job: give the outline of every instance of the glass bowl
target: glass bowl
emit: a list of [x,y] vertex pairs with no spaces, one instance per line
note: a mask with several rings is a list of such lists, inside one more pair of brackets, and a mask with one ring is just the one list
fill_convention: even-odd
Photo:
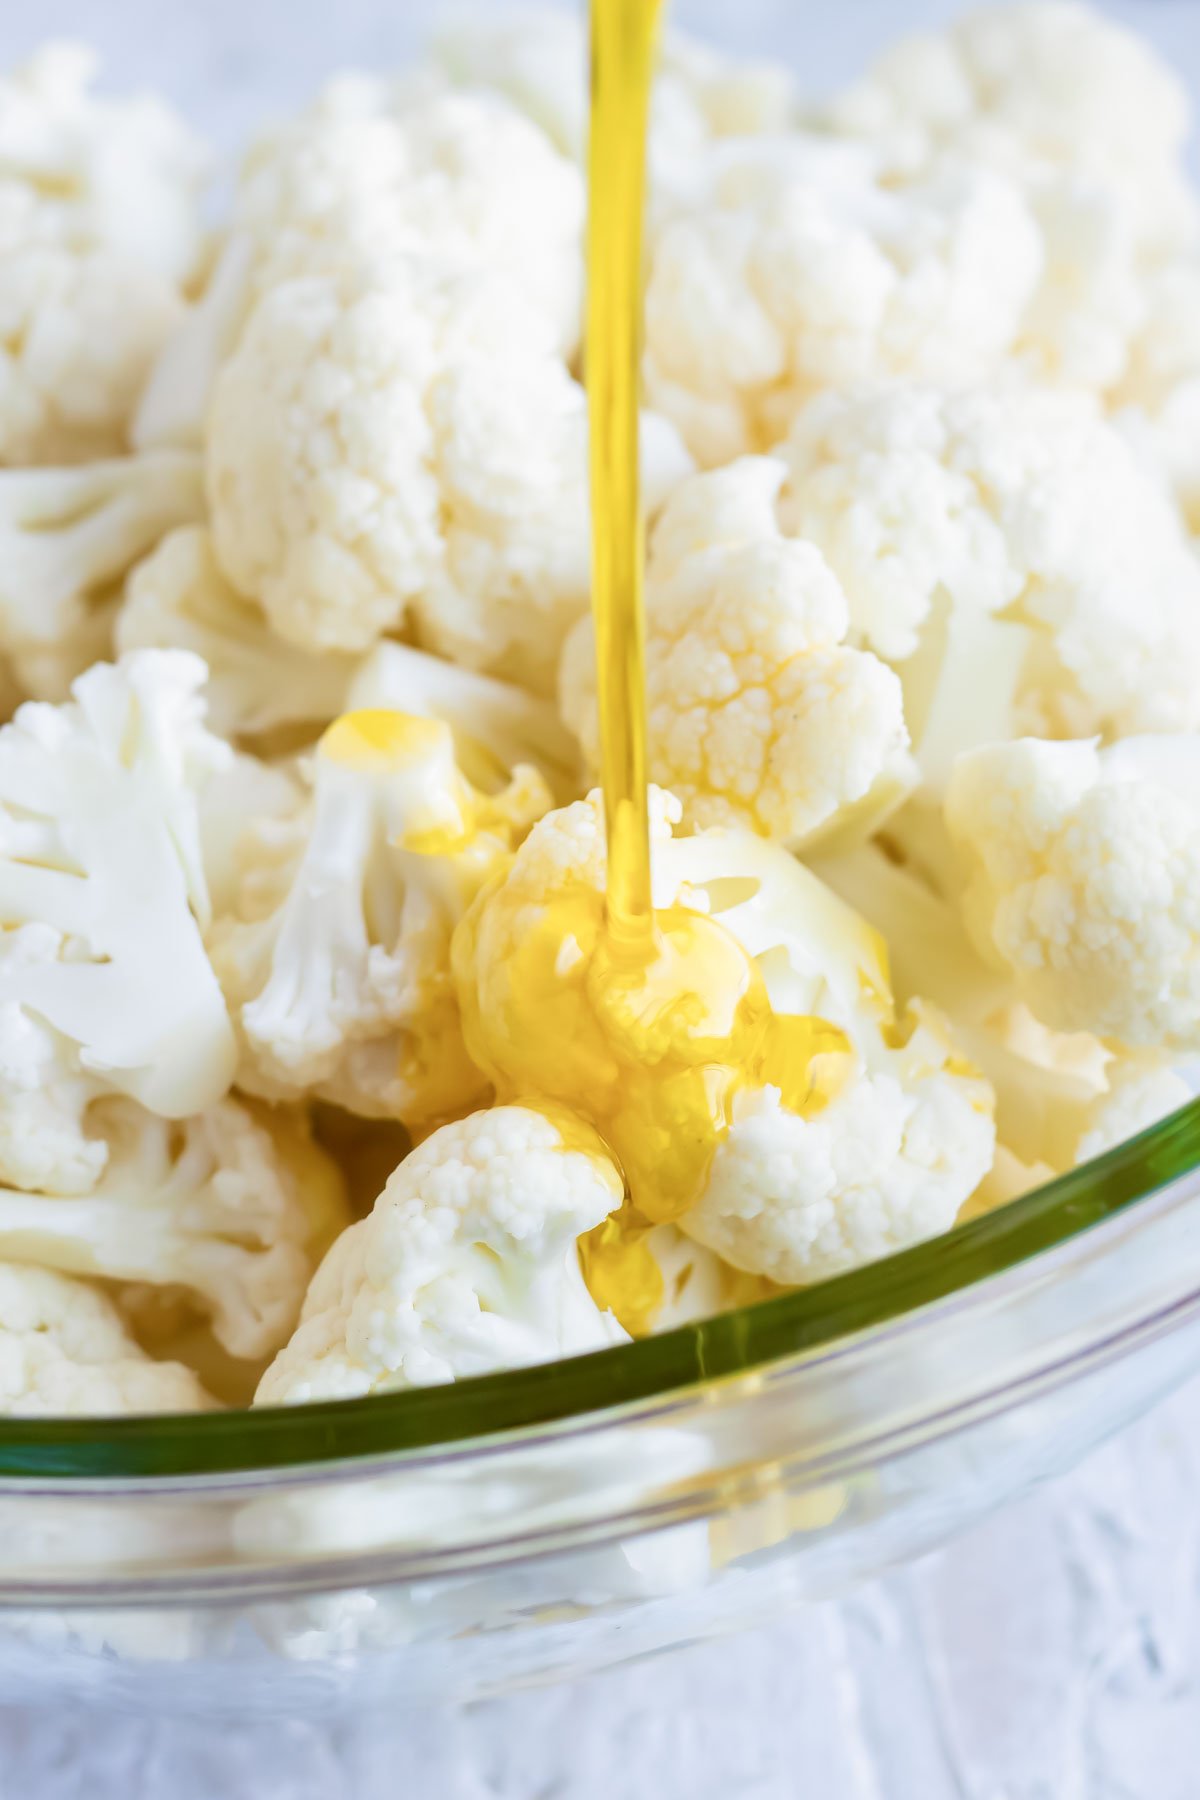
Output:
[[[378,1704],[472,1698],[520,1683],[572,1675],[763,1619],[786,1606],[831,1595],[935,1544],[1076,1459],[1200,1366],[1200,1101],[1100,1160],[939,1239],[836,1280],[643,1342],[550,1366],[356,1402],[197,1417],[0,1423],[0,1700],[73,1702],[184,1714],[335,1712]],[[49,0],[4,24],[9,55],[58,30],[93,36],[123,80],[153,80],[222,141],[234,142],[252,118],[298,100],[330,66],[395,59],[416,37],[423,10],[372,0],[302,10],[287,0],[128,0],[95,10],[87,0]],[[958,8],[948,0],[898,8],[888,0],[829,10],[754,0],[732,11],[709,0],[680,14],[718,40],[804,58],[812,87],[844,76],[902,24],[936,23]],[[1186,70],[1196,43],[1191,8],[1113,7],[1147,28]]]
[[0,1434],[0,1691],[7,1701],[58,1696],[170,1713],[290,1712],[477,1697],[515,1684],[578,1673],[761,1619],[794,1602],[825,1597],[933,1545],[1078,1458],[1200,1365],[1200,1101],[1102,1159],[948,1235],[833,1281],[623,1348],[443,1388],[298,1409],[113,1421],[6,1421]]

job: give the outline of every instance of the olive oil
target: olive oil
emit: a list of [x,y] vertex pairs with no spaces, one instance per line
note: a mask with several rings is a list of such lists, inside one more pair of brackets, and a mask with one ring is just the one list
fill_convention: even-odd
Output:
[[653,930],[647,781],[643,593],[644,531],[640,501],[639,422],[642,299],[642,251],[648,115],[662,0],[591,0],[591,112],[588,169],[589,202],[587,246],[588,295],[585,351],[590,427],[593,601],[608,858],[607,911],[612,941],[635,957],[650,955]]

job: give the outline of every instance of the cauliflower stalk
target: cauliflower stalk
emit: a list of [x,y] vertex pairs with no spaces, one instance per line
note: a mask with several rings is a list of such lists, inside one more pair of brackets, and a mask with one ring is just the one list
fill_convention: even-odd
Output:
[[263,1377],[256,1400],[261,1404],[344,1398],[404,1387],[427,1386],[498,1369],[543,1362],[625,1341],[620,1327],[592,1301],[581,1273],[576,1241],[621,1203],[622,1177],[588,1126],[557,1110],[514,1105],[497,1107],[441,1127],[396,1169],[369,1216],[338,1238],[311,1284],[298,1330]]
[[[238,1026],[242,1047],[241,1086],[275,1098],[311,1093],[368,1116],[397,1117],[418,1128],[467,1109],[487,1088],[463,1045],[449,965],[450,934],[473,897],[530,822],[550,806],[550,794],[532,766],[518,766],[506,783],[493,764],[491,794],[474,789],[456,766],[452,731],[445,722],[385,711],[348,713],[327,731],[315,754],[312,807],[301,821],[263,827],[264,860],[248,859],[242,916],[219,921],[211,940],[212,956]],[[269,874],[273,848],[282,836],[284,853]]]
[[[659,518],[650,556],[647,599],[646,688],[650,775],[677,795],[690,827],[738,824],[796,847],[850,825],[867,831],[901,800],[913,782],[899,680],[876,656],[844,644],[849,622],[845,596],[818,550],[781,534],[776,507],[787,469],[777,459],[746,459],[681,483]],[[562,716],[578,729],[593,773],[600,763],[594,648],[588,621],[568,639],[560,681]]]
[[630,1187],[624,1241],[610,1228],[593,1247],[589,1276],[604,1299],[627,1287],[640,1315],[654,1299],[645,1224],[671,1221],[738,1268],[788,1284],[810,1281],[943,1229],[989,1168],[993,1143],[990,1089],[960,1060],[941,1015],[926,1004],[894,1019],[882,942],[849,910],[780,848],[746,834],[717,830],[673,840],[678,805],[659,795],[655,837],[657,940],[650,964],[625,963],[607,940],[603,919],[605,864],[601,811],[595,797],[550,815],[533,828],[506,877],[486,888],[454,938],[454,960],[470,1051],[504,1093],[537,1092],[581,1106],[618,1155]]

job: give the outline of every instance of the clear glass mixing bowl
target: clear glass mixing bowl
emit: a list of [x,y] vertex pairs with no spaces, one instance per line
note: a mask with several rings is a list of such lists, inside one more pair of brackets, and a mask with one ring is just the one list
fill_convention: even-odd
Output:
[[[761,1619],[784,1606],[834,1593],[932,1545],[1077,1458],[1200,1365],[1200,1101],[1104,1159],[940,1239],[843,1278],[623,1349],[440,1389],[295,1410],[122,1421],[4,1422],[0,1430],[0,1699],[49,1698],[183,1713],[290,1712],[476,1696],[520,1682],[569,1675]],[[47,0],[3,26],[6,56],[57,30],[95,36],[122,79],[152,79],[227,141],[262,111],[296,100],[330,66],[395,59],[422,23],[419,9],[380,0],[299,9],[289,0],[126,0],[95,10],[88,0]],[[953,5],[778,6],[682,8],[684,21],[798,58],[802,46],[811,86],[842,76],[902,24],[943,19]],[[1196,63],[1189,8],[1127,8],[1186,69]]]

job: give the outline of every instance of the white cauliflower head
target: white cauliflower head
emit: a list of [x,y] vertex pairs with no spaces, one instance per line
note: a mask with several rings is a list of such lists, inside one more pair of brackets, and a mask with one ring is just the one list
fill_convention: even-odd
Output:
[[[990,1166],[994,1137],[990,1088],[962,1062],[940,1013],[919,1003],[897,1022],[887,983],[886,953],[876,933],[780,847],[742,832],[716,830],[672,839],[678,807],[658,797],[653,848],[661,946],[647,1006],[621,965],[607,961],[603,928],[604,843],[597,796],[540,820],[516,855],[506,879],[486,890],[456,935],[453,954],[470,1048],[501,1091],[570,1096],[611,1145],[625,1172],[634,1221],[672,1222],[740,1269],[789,1285],[822,1277],[945,1228]],[[617,1296],[622,1272],[641,1298],[648,1272],[633,1243],[625,1270],[610,1263],[602,1294]]]
[[341,278],[360,264],[414,256],[503,279],[539,326],[540,340],[571,356],[577,346],[581,324],[583,185],[580,173],[530,120],[497,93],[457,93],[430,76],[388,81],[365,75],[340,76],[307,109],[265,134],[251,149],[237,192],[233,224],[205,290],[167,341],[146,385],[133,426],[137,445],[201,446],[216,374],[235,348],[252,305],[279,284],[306,276]]
[[795,137],[720,158],[709,194],[665,228],[652,245],[646,300],[646,374],[648,402],[677,425],[700,463],[716,466],[747,450],[764,450],[781,437],[804,402],[818,391],[891,375],[963,382],[980,378],[1011,350],[1041,269],[1040,236],[1022,200],[1001,178],[956,169],[898,195],[880,184],[871,154],[855,146]]
[[787,1285],[807,1283],[857,1266],[946,1230],[990,1166],[995,1142],[992,1089],[966,1059],[944,1015],[929,1001],[914,997],[897,1017],[889,984],[886,946],[859,915],[777,846],[715,831],[673,841],[663,855],[667,868],[685,883],[689,904],[706,897],[709,913],[753,955],[764,976],[777,1015],[821,1024],[844,1035],[844,1061],[815,1076],[813,1093],[802,1106],[770,1082],[735,1094],[728,1132],[717,1147],[705,1185],[694,1206],[678,1220],[682,1230],[736,1267]]
[[443,87],[348,76],[333,82],[313,106],[268,134],[251,149],[235,205],[237,225],[258,247],[253,282],[260,293],[294,276],[337,274],[354,259],[420,253],[506,276],[562,354],[570,355],[577,345],[581,318],[584,193],[580,172],[523,113],[497,92],[459,92]]
[[293,1403],[444,1383],[457,1378],[547,1361],[624,1341],[622,1329],[592,1302],[580,1270],[577,1240],[621,1204],[622,1178],[600,1143],[581,1121],[528,1106],[502,1106],[442,1127],[400,1163],[369,1216],[340,1237],[311,1282],[299,1328],[262,1379],[257,1403]]
[[916,170],[946,154],[984,162],[1036,190],[1060,177],[1098,194],[1121,210],[1149,249],[1162,248],[1192,234],[1197,210],[1184,169],[1184,149],[1190,125],[1190,109],[1184,84],[1143,39],[1077,0],[1022,0],[968,11],[943,34],[916,35],[889,48],[865,77],[839,95],[823,115],[835,128],[885,145],[892,170]]
[[[140,652],[116,666],[98,665],[75,683],[74,700],[60,708],[31,702],[0,733],[0,1136],[6,1159],[0,1173],[19,1184],[58,1181],[76,1191],[96,1165],[96,1152],[83,1141],[82,1110],[90,1097],[121,1093],[170,1118],[200,1111],[225,1093],[236,1057],[232,1028],[200,935],[208,910],[197,811],[197,791],[230,754],[202,725],[202,663],[183,652]],[[59,1178],[51,1173],[61,1159],[67,1171]]]
[[106,1150],[104,1171],[90,1191],[63,1195],[0,1187],[0,1258],[82,1275],[181,1291],[208,1317],[219,1343],[235,1357],[257,1358],[272,1354],[292,1329],[310,1273],[348,1217],[337,1172],[303,1130],[284,1114],[257,1113],[229,1098],[184,1122],[167,1122],[124,1100],[100,1101],[87,1122]]
[[152,647],[186,649],[203,658],[208,670],[206,693],[209,726],[223,736],[254,736],[286,725],[324,726],[342,711],[360,659],[336,652],[307,650],[273,634],[260,608],[235,591],[224,577],[214,553],[210,531],[201,525],[174,530],[131,573],[113,632],[118,653]]
[[945,817],[965,870],[964,914],[981,951],[1008,972],[1038,1019],[1058,1030],[1085,1031],[1122,1046],[1180,1051],[1200,1048],[1200,738],[1163,736],[1126,740],[1101,750],[1094,742],[1059,744],[1028,740],[976,750],[959,759],[947,790]]
[[213,1404],[194,1375],[179,1363],[153,1361],[133,1340],[112,1301],[99,1289],[49,1270],[4,1262],[0,1266],[0,1414],[19,1417],[132,1415],[202,1411]]
[[65,700],[72,680],[108,653],[114,611],[127,570],[173,528],[201,516],[204,502],[201,464],[195,456],[167,451],[73,468],[0,471],[0,649],[10,658],[21,685],[38,699]]
[[487,1083],[466,1055],[449,972],[451,932],[476,892],[530,822],[550,806],[550,793],[532,767],[519,766],[506,784],[493,766],[493,793],[481,793],[459,772],[449,725],[384,710],[349,713],[328,730],[315,754],[313,804],[301,821],[264,825],[261,862],[246,859],[242,917],[218,922],[210,948],[243,1041],[241,1085],[274,1098],[313,1092],[356,1112],[425,1125],[465,1109],[481,1096]]
[[90,91],[95,58],[79,46],[51,45],[0,84],[0,462],[24,464],[72,461],[114,453],[124,447],[128,420],[148,368],[181,312],[180,289],[195,271],[204,244],[199,198],[207,160],[184,125],[157,99],[100,99]]
[[513,290],[413,264],[408,272],[345,297],[337,279],[315,278],[278,287],[260,304],[218,382],[210,418],[208,474],[216,552],[233,585],[261,602],[274,629],[293,642],[316,650],[362,651],[413,614],[425,643],[470,663],[526,674],[526,659],[542,667],[588,598],[584,398],[559,359],[538,346]]
[[[844,645],[850,617],[840,585],[818,550],[781,534],[775,506],[787,467],[776,459],[749,458],[681,483],[662,512],[652,543],[646,597],[646,695],[650,775],[679,799],[692,828],[738,823],[795,847],[836,828],[854,810],[875,818],[901,798],[911,782],[900,681],[875,655]],[[594,645],[589,621],[583,621],[567,642],[560,678],[562,716],[579,733],[589,765],[597,771],[600,753]]]
[[[311,649],[362,651],[409,620],[424,648],[549,692],[565,631],[586,608],[589,589],[586,404],[583,392],[510,281],[425,258],[382,265],[359,277],[315,277],[278,286],[260,303],[219,379],[209,420],[208,485],[216,553],[233,586],[261,603],[274,630]],[[691,466],[674,433],[660,421],[647,421],[645,486],[650,504]]]
[[1030,634],[1016,676],[1011,729],[1066,736],[1189,728],[1200,721],[1200,569],[1169,499],[1115,430],[1082,398],[1045,392],[958,391],[900,386],[857,394],[822,396],[800,417],[784,452],[790,474],[779,505],[783,527],[816,543],[844,586],[854,630],[879,654],[900,665],[916,655],[940,613],[1021,625]]
[[1042,244],[1042,273],[1013,346],[1013,355],[1037,378],[1107,390],[1121,380],[1146,311],[1145,283],[1160,258],[1194,241],[1200,217],[1186,174],[1183,151],[1190,123],[1186,92],[1174,74],[1140,38],[1082,4],[1022,0],[970,11],[942,34],[924,34],[893,45],[869,72],[822,109],[814,122],[870,146],[900,194],[942,170],[989,169],[1019,189],[1036,221]]

